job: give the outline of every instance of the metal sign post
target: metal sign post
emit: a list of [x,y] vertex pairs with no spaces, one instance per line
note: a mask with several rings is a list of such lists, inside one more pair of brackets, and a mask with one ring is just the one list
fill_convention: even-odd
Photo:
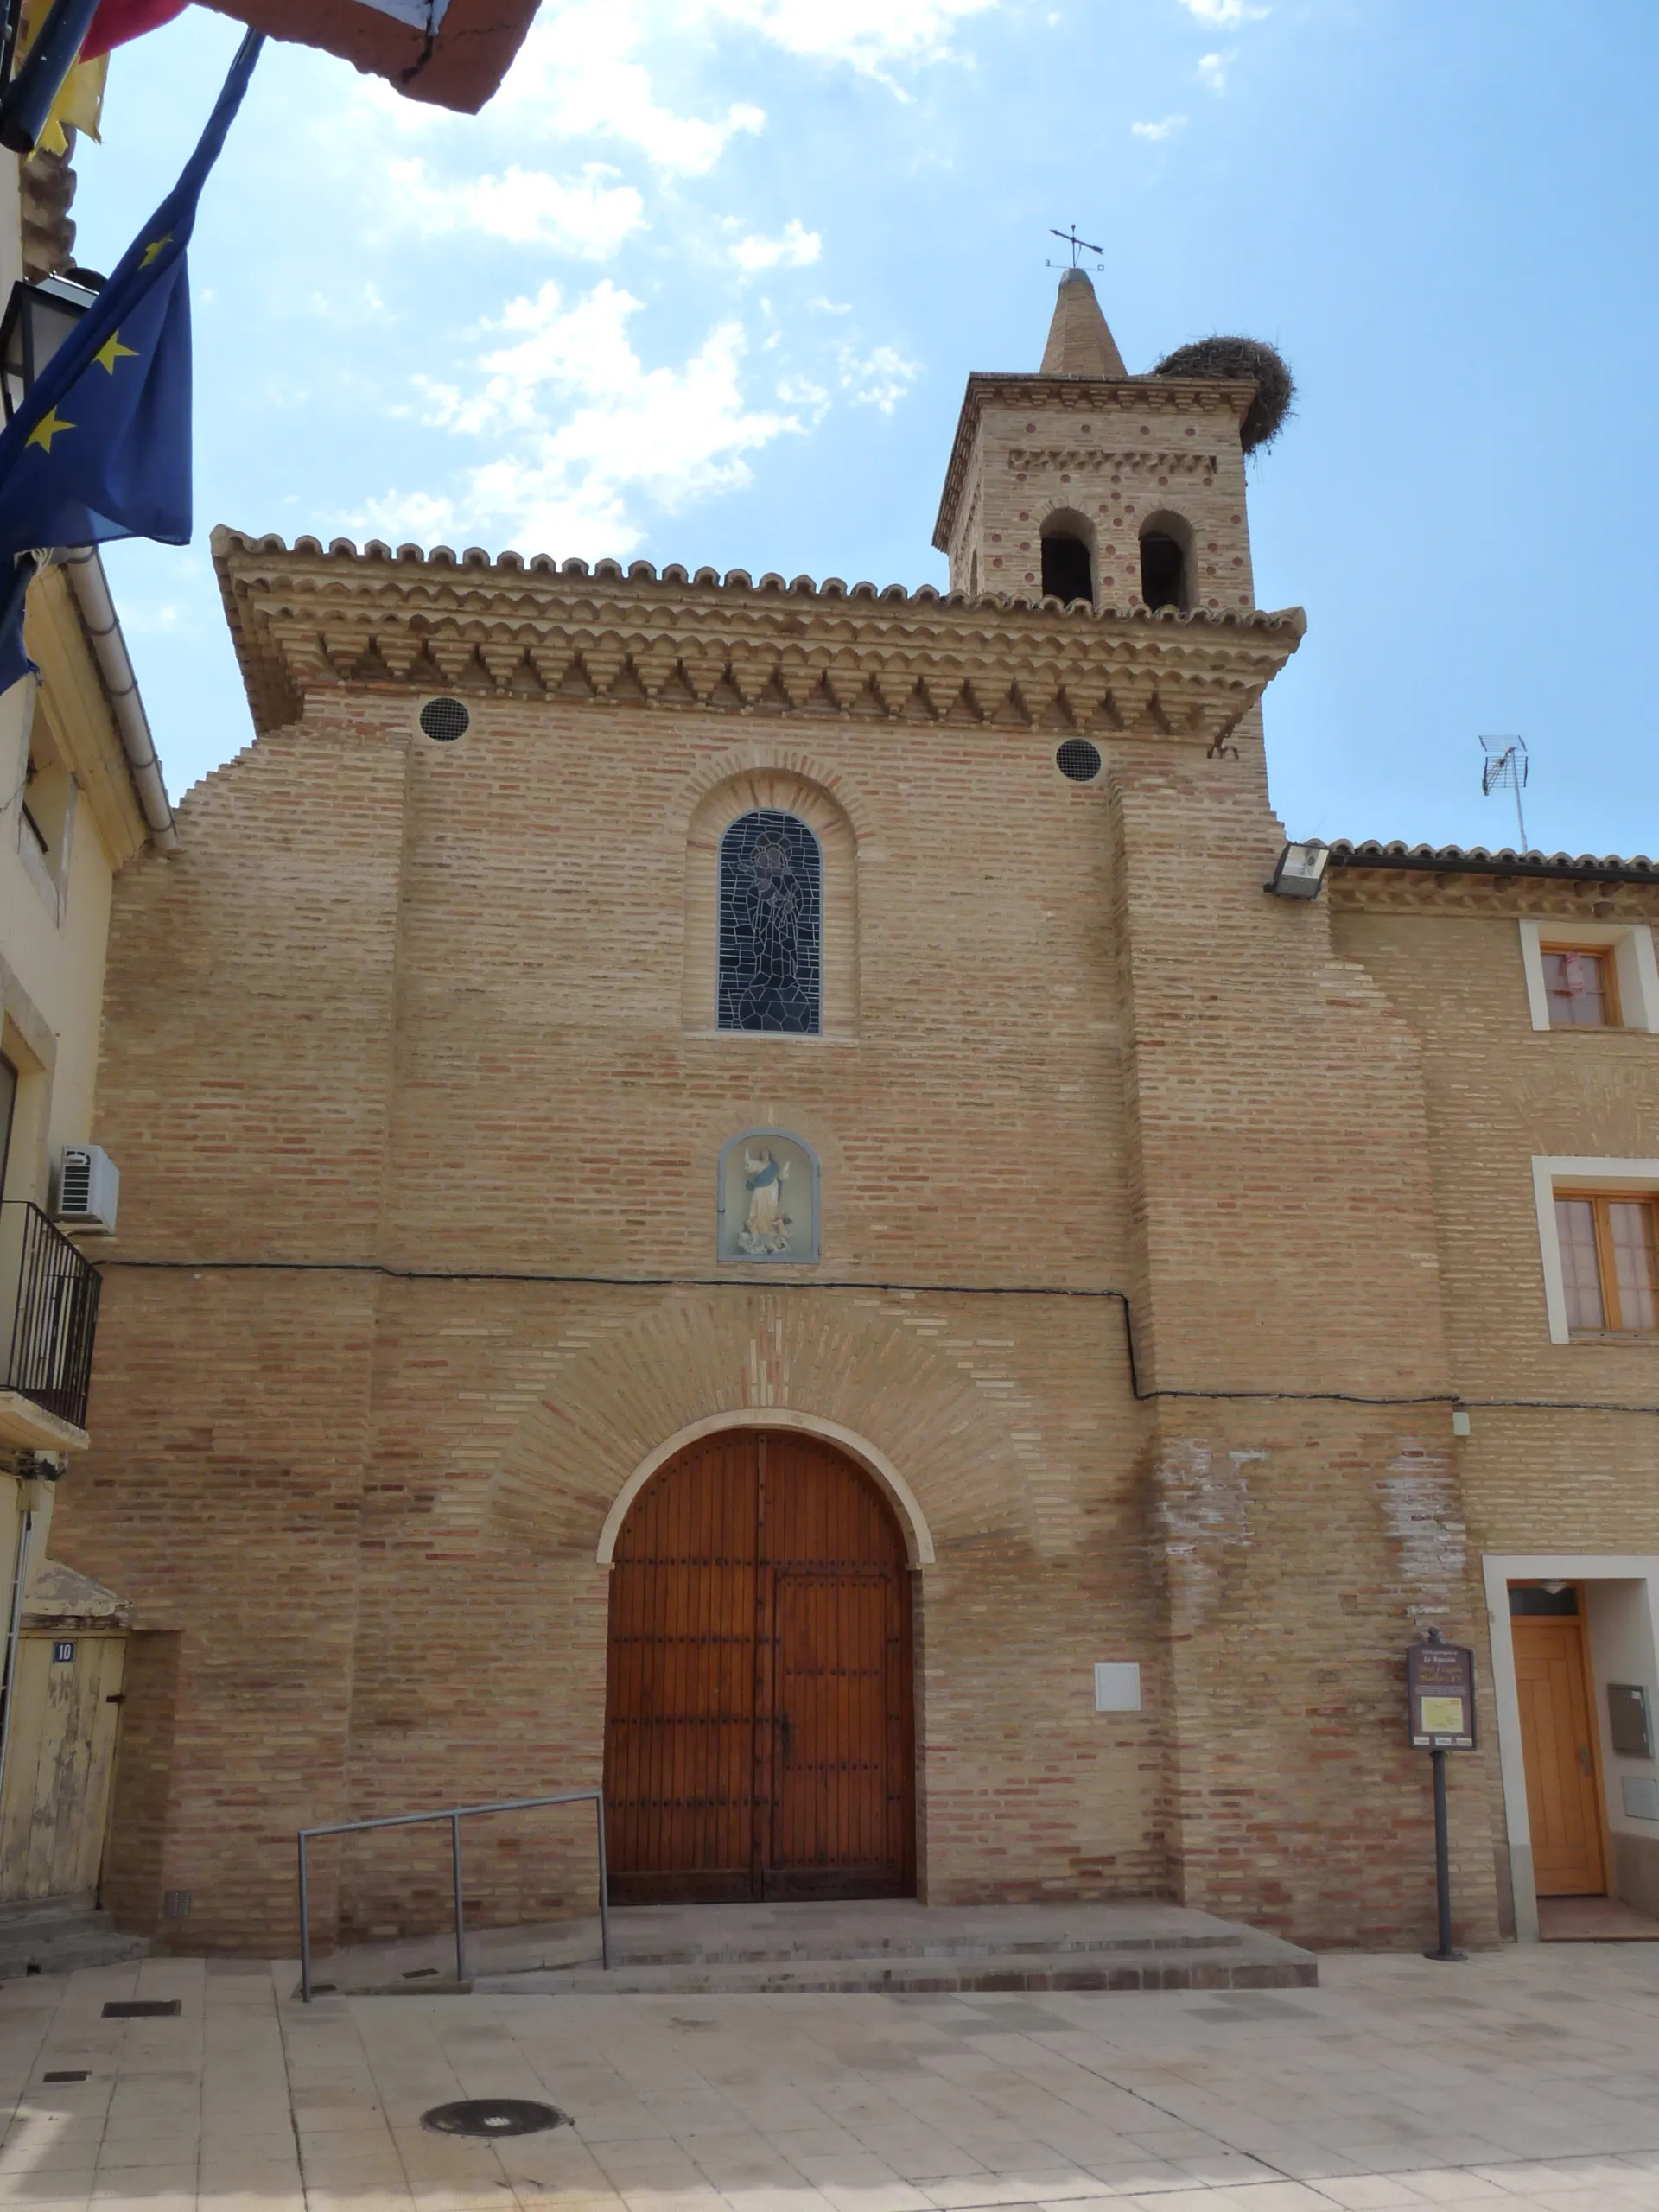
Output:
[[1429,1749],[1432,1761],[1436,1859],[1437,1948],[1424,1955],[1433,1961],[1457,1961],[1465,1956],[1452,1946],[1448,1808],[1446,1759],[1449,1751],[1471,1751],[1475,1746],[1474,1657],[1471,1649],[1443,1643],[1439,1630],[1431,1626],[1423,1641],[1407,1649],[1408,1732],[1413,1747]]

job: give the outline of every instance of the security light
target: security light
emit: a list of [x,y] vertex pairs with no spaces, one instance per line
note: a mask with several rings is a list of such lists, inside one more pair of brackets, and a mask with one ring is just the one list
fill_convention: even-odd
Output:
[[1315,839],[1304,842],[1287,843],[1277,858],[1272,875],[1263,888],[1279,896],[1309,899],[1318,897],[1329,857],[1330,848],[1322,841]]

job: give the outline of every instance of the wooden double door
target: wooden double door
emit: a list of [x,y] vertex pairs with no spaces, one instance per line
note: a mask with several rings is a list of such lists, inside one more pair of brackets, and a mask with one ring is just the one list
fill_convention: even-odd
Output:
[[913,1727],[910,1573],[893,1511],[871,1478],[833,1446],[792,1431],[731,1430],[690,1446],[657,1473],[635,1502],[616,1545],[610,1583],[605,1778],[611,1895],[620,1903],[871,1897],[914,1894]]

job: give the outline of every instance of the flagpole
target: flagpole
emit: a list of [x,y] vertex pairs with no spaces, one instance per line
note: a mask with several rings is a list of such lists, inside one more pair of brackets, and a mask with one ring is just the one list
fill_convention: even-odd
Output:
[[55,99],[75,62],[100,0],[52,0],[50,10],[14,79],[0,93],[0,145],[25,156],[34,151]]

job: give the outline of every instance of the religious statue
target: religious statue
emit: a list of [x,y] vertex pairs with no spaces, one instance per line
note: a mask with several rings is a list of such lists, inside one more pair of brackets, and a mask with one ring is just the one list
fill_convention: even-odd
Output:
[[749,1258],[781,1254],[789,1249],[791,1217],[783,1211],[784,1184],[790,1173],[790,1161],[779,1162],[768,1147],[758,1154],[744,1149],[745,1184],[747,1203],[745,1220],[736,1236],[739,1248]]

